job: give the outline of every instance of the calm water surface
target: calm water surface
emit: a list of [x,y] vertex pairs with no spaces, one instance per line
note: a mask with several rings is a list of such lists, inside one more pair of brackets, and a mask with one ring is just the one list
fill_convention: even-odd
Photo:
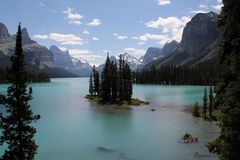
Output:
[[[197,101],[201,103],[204,87],[198,86],[170,86],[148,85],[134,85],[134,96],[150,102],[150,106],[145,106],[139,107],[130,112],[107,109],[87,101],[84,97],[88,92],[88,78],[76,78],[74,79],[52,79],[52,83],[38,84],[33,84],[33,95],[34,99],[30,102],[34,113],[40,114],[41,118],[35,125],[37,129],[36,141],[39,146],[39,149],[36,160],[188,160],[197,159],[194,155],[197,151],[201,156],[199,159],[216,159],[216,157],[209,154],[205,146],[207,142],[213,140],[218,134],[218,128],[215,123],[210,123],[194,117],[190,114],[182,111]],[[184,144],[179,142],[179,138],[187,131],[199,137],[199,143],[193,144]],[[97,149],[99,147],[105,147],[113,150],[111,152],[104,152]],[[6,93],[7,85],[0,85],[0,92]],[[149,108],[156,108],[158,112],[151,112]],[[1,155],[3,151],[3,146],[0,150]]]

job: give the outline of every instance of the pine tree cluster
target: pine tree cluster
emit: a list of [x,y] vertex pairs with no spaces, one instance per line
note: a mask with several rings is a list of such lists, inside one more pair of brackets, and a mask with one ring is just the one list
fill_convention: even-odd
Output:
[[[46,73],[42,72],[32,72],[27,70],[27,78],[29,82],[50,82],[50,79]],[[11,82],[9,80],[12,75],[10,74],[10,70],[9,68],[1,69],[0,67],[0,83],[7,83]]]
[[221,48],[222,46],[220,57],[221,63],[225,65],[225,72],[223,77],[221,81],[217,86],[216,95],[217,93],[216,100],[218,105],[223,115],[221,119],[220,126],[221,130],[219,138],[209,144],[208,147],[210,151],[219,155],[220,159],[225,160],[239,160],[240,158],[240,109],[240,60],[240,25],[239,21],[240,13],[240,0],[223,0],[223,5],[221,13],[219,19],[219,23],[222,33],[223,38]]
[[157,69],[153,66],[148,70],[144,70],[135,72],[133,78],[134,76],[135,83],[140,84],[155,84],[174,85],[209,85],[209,84],[213,85],[217,83],[222,72],[221,73],[222,68],[219,66],[211,67],[201,66],[193,68],[181,66],[177,66],[171,65],[169,66],[162,66],[161,68]]
[[206,119],[207,115],[207,109],[209,112],[209,117],[212,118],[213,118],[212,114],[214,105],[215,103],[215,98],[213,92],[213,88],[211,85],[209,88],[209,93],[208,95],[208,91],[206,86],[204,90],[203,103],[203,115]]
[[119,57],[119,68],[116,63],[117,62],[110,61],[109,56],[107,56],[103,70],[101,76],[101,80],[100,78],[98,70],[97,72],[94,65],[93,70],[90,76],[89,83],[89,91],[90,95],[94,96],[98,96],[101,100],[102,103],[117,103],[121,104],[123,101],[127,101],[130,105],[131,101],[132,93],[132,75],[131,70],[127,63],[125,63],[124,59],[121,54]]

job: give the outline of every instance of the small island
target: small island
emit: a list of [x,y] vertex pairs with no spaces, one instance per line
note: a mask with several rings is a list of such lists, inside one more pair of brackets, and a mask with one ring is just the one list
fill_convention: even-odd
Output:
[[148,105],[149,105],[149,102],[143,101],[137,98],[132,98],[130,103],[127,101],[122,101],[121,103],[119,102],[115,102],[111,103],[113,102],[106,103],[102,103],[101,98],[97,96],[87,95],[84,97],[90,101],[95,102],[96,102],[96,103],[104,105],[105,104],[112,105],[125,106],[129,106],[129,105],[133,106]]
[[132,73],[130,68],[128,64],[127,63],[126,64],[122,55],[119,56],[119,61],[117,66],[117,62],[111,61],[110,60],[109,55],[107,55],[107,56],[103,70],[100,77],[99,73],[96,69],[94,65],[90,76],[89,83],[89,95],[85,96],[88,100],[95,102],[102,105],[115,105],[120,106],[117,108],[126,108],[131,109],[130,105],[131,106],[149,105],[149,102],[145,102],[137,98],[132,98]]
[[197,137],[190,134],[190,133],[187,132],[182,136],[181,141],[185,143],[197,143],[198,142],[198,138]]

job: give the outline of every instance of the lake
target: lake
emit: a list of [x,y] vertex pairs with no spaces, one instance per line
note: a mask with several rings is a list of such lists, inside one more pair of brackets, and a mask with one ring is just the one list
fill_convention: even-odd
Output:
[[[196,159],[195,154],[197,152],[201,155],[198,159],[217,159],[217,157],[209,154],[205,145],[218,136],[219,130],[216,124],[205,121],[200,118],[194,118],[190,113],[184,112],[197,101],[201,104],[204,88],[203,86],[172,86],[150,85],[134,85],[133,96],[150,102],[150,106],[145,106],[137,107],[131,111],[112,110],[90,102],[84,98],[88,91],[88,78],[70,78],[68,79],[52,79],[51,83],[30,84],[33,88],[33,99],[31,102],[31,106],[34,112],[41,115],[41,119],[34,125],[37,128],[36,141],[39,146],[39,150],[36,159],[39,160],[161,160],[189,160]],[[180,137],[187,131],[191,133],[199,138],[199,142],[194,144],[185,144],[179,141]],[[0,85],[0,92],[6,93],[7,85]],[[103,147],[111,149],[111,152],[100,151],[97,147]],[[157,112],[151,112],[150,108],[156,108]],[[0,150],[0,154],[4,151],[3,146]]]

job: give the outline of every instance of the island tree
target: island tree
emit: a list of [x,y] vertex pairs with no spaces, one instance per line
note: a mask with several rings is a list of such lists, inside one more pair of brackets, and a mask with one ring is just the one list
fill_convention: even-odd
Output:
[[214,98],[212,86],[210,86],[209,89],[209,116],[212,117],[212,113],[214,104]]
[[[99,93],[102,93],[98,95],[97,95],[101,100],[102,103],[115,103],[122,104],[124,100],[125,102],[126,100],[129,104],[131,103],[132,95],[132,73],[130,67],[125,63],[124,58],[120,54],[119,61],[119,68],[117,67],[117,63],[113,61],[110,61],[109,55],[107,55],[107,56],[103,70],[101,75],[101,79],[96,81],[100,81]],[[94,66],[92,75],[93,74],[97,72]],[[99,76],[94,76],[93,80],[95,83],[97,77]],[[91,90],[91,85],[89,85],[89,90]],[[94,88],[95,88],[95,84],[94,82],[93,87]],[[90,76],[90,82],[92,81]]]
[[219,154],[220,159],[227,160],[235,160],[239,159],[240,155],[240,128],[239,130],[240,122],[240,74],[240,25],[239,21],[240,13],[240,0],[223,0],[223,5],[222,11],[220,15],[220,27],[222,31],[223,35],[222,46],[220,57],[221,63],[225,65],[225,73],[223,77],[221,82],[218,84],[216,94],[217,103],[220,107],[221,111],[223,115],[221,119],[220,126],[221,130],[220,135],[216,140],[208,145],[210,151]]
[[117,101],[118,93],[118,76],[117,65],[116,63],[112,61],[111,64],[111,87],[112,101],[113,103]]
[[107,55],[107,56],[104,67],[102,72],[101,81],[101,94],[102,102],[105,103],[109,102],[111,99],[111,84],[110,86],[111,80],[111,63],[109,57],[109,55]]
[[99,73],[96,69],[94,64],[92,74],[93,74],[94,84],[94,95],[98,95],[99,94],[100,80],[100,78]]
[[16,36],[16,43],[15,52],[11,58],[12,63],[11,74],[10,80],[11,84],[8,88],[7,92],[7,96],[5,98],[4,102],[6,109],[7,115],[1,115],[0,118],[2,133],[0,140],[1,145],[6,144],[7,148],[3,155],[0,159],[5,160],[33,160],[36,153],[38,147],[35,142],[34,137],[35,132],[36,134],[36,129],[32,126],[32,122],[34,122],[40,118],[39,114],[35,116],[30,108],[29,101],[33,98],[27,89],[27,73],[25,69],[24,57],[22,45],[21,29],[21,25],[19,23],[18,30]]
[[206,86],[204,90],[203,103],[203,114],[206,119],[206,115],[208,103],[208,97],[207,92],[207,88]]
[[94,92],[93,81],[93,76],[94,75],[90,74],[89,83],[89,93],[92,97]]

